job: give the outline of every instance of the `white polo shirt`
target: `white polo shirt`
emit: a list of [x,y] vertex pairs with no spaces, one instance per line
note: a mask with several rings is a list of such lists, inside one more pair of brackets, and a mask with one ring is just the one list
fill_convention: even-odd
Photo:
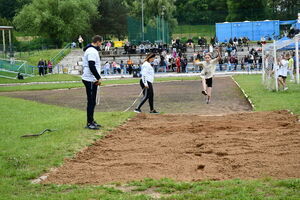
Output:
[[83,58],[83,70],[82,79],[86,81],[93,82],[97,81],[97,80],[90,70],[88,62],[90,61],[94,61],[95,63],[96,70],[98,71],[99,75],[101,75],[101,63],[98,51],[93,47],[89,47],[85,52]]

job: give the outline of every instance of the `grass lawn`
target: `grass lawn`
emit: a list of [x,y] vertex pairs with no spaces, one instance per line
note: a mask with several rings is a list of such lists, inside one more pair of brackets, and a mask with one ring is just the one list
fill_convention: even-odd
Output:
[[41,76],[27,77],[23,80],[17,80],[19,79],[13,80],[5,78],[0,78],[0,84],[11,83],[23,83],[40,82],[49,82],[66,81],[81,81],[81,77],[79,76],[67,74],[48,74],[45,76]]
[[[17,73],[13,73],[5,71],[0,71],[0,75],[1,75],[14,78],[17,76]],[[17,80],[5,78],[0,78],[0,84],[2,80],[9,82],[14,82]]]
[[[180,38],[189,38],[196,37],[198,38],[200,36],[209,38],[214,36],[215,34],[215,25],[178,25],[174,30],[172,37],[175,38],[179,37]],[[195,42],[197,42],[196,40]]]
[[[241,180],[186,182],[176,182],[169,179],[156,180],[150,179],[146,179],[142,181],[135,181],[128,184],[135,188],[133,192],[129,193],[124,192],[104,186],[82,185],[77,185],[31,184],[30,180],[38,177],[49,170],[50,168],[60,166],[63,162],[65,158],[70,158],[77,152],[84,147],[91,144],[95,140],[101,138],[99,132],[84,129],[85,116],[85,112],[74,109],[66,108],[24,100],[11,98],[0,96],[1,121],[0,128],[0,199],[30,200],[35,199],[41,200],[48,199],[73,199],[136,200],[147,200],[152,199],[149,195],[143,194],[138,194],[138,192],[153,190],[161,195],[162,199],[177,200],[195,199],[205,199],[209,200],[216,199],[229,199],[258,200],[262,199],[275,200],[284,199],[297,200],[300,196],[300,179],[278,180],[273,180],[268,178],[257,180]],[[133,112],[123,113],[98,113],[96,115],[96,119],[103,124],[105,128],[101,133],[109,131],[129,118],[134,116]],[[47,133],[39,137],[23,138],[19,137],[25,134],[29,134],[38,133],[46,128],[57,129],[55,132]],[[121,184],[115,183],[116,187]]]
[[47,61],[51,59],[53,57],[57,55],[61,50],[62,49],[50,49],[48,50],[35,51],[27,52],[22,52],[17,53],[15,59],[18,60],[24,60],[28,62],[26,63],[33,66],[37,66],[38,62],[40,59],[47,60]]
[[289,90],[285,91],[281,91],[277,92],[265,89],[261,82],[261,75],[235,75],[234,78],[244,90],[249,97],[253,103],[256,111],[275,110],[280,110],[287,109],[295,113],[300,115],[300,84],[290,83],[288,78],[287,82]]

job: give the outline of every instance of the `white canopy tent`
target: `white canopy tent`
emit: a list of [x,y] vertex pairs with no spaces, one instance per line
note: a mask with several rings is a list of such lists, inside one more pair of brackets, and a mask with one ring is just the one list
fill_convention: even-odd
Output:
[[[274,62],[274,65],[277,65],[277,51],[282,51],[295,50],[296,60],[296,81],[298,85],[300,83],[299,78],[299,46],[300,34],[297,34],[294,38],[290,39],[286,38],[280,39],[282,40],[275,41],[272,43],[264,45],[262,49],[262,57],[264,61],[265,59],[266,54],[274,55],[273,56]],[[262,77],[263,83],[265,80],[265,62],[263,62],[262,71],[263,69]],[[275,78],[276,84],[276,90],[278,90],[277,82],[277,78]]]

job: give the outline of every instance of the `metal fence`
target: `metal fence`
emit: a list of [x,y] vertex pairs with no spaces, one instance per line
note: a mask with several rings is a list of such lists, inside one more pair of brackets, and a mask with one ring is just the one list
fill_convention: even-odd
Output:
[[170,32],[169,25],[167,21],[160,17],[156,17],[156,26],[146,25],[142,29],[142,20],[136,18],[130,17],[127,18],[128,30],[128,40],[131,44],[135,44],[135,45],[139,44],[143,42],[160,43],[169,43],[171,42],[170,37]]

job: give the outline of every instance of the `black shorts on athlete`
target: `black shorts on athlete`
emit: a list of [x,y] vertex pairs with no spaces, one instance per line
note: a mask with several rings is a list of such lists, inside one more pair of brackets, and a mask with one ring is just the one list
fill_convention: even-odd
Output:
[[207,78],[209,79],[205,79],[207,87],[212,87],[212,82],[213,84],[212,78]]

